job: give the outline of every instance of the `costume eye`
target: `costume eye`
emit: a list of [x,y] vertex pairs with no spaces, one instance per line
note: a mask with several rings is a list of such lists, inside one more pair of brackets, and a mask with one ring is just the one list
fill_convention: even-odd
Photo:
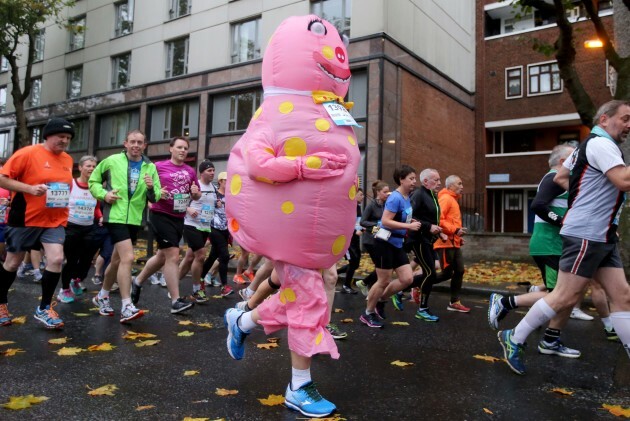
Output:
[[307,29],[317,35],[322,36],[327,34],[327,30],[322,21],[318,19],[315,19],[310,22]]
[[349,45],[349,38],[344,34],[342,36],[341,34],[341,38],[343,43],[347,48]]

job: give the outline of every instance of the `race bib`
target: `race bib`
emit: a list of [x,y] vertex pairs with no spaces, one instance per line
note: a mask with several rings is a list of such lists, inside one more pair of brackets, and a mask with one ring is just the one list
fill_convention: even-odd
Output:
[[71,217],[78,220],[87,221],[92,221],[94,218],[94,213],[97,202],[95,199],[88,199],[84,200],[76,200],[75,205],[71,209]]
[[330,117],[334,122],[338,126],[355,126],[361,128],[361,126],[357,123],[344,106],[336,102],[327,102],[322,104]]
[[5,219],[6,219],[7,210],[7,206],[3,205],[0,205],[0,223],[4,223]]
[[174,201],[173,209],[176,212],[182,213],[185,212],[187,207],[190,202],[190,194],[186,193],[178,193],[173,195]]
[[214,215],[214,207],[210,205],[203,205],[199,213],[198,219],[201,226],[202,224],[203,228],[210,228],[212,219],[213,219]]
[[55,208],[61,208],[68,207],[70,195],[70,185],[66,183],[51,182],[46,184],[48,188],[46,192],[46,207]]

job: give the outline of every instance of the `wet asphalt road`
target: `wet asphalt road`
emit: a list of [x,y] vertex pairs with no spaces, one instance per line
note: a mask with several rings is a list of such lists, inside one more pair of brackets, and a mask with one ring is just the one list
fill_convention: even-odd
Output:
[[[32,394],[51,399],[20,412],[0,408],[0,420],[182,420],[186,417],[235,420],[293,420],[306,418],[281,406],[264,406],[257,400],[273,394],[283,395],[291,374],[285,334],[280,334],[279,348],[264,350],[254,346],[267,340],[261,328],[248,337],[244,360],[232,361],[225,348],[226,331],[221,318],[225,309],[238,301],[237,295],[212,299],[179,316],[171,315],[165,288],[146,284],[139,307],[151,310],[146,316],[126,326],[118,323],[119,297],[114,292],[112,299],[116,317],[100,317],[89,300],[97,288],[88,281],[88,292],[73,304],[59,304],[57,308],[67,324],[62,331],[48,331],[31,317],[41,288],[29,279],[16,281],[9,296],[9,308],[14,316],[26,316],[26,323],[0,328],[0,341],[12,341],[16,343],[0,346],[0,352],[12,347],[26,351],[11,357],[0,356],[1,374],[0,403],[8,402],[9,397]],[[333,315],[333,320],[349,333],[347,340],[337,341],[342,358],[333,360],[326,356],[315,356],[311,372],[322,394],[338,406],[337,416],[350,420],[486,419],[567,420],[617,419],[600,407],[605,403],[630,407],[630,362],[619,344],[606,342],[601,322],[570,321],[563,336],[567,345],[581,349],[583,356],[575,360],[539,355],[535,347],[543,331],[532,334],[526,355],[527,375],[515,376],[503,362],[489,362],[473,358],[477,354],[502,357],[495,333],[486,324],[487,296],[464,296],[464,303],[474,308],[470,314],[446,312],[447,294],[433,293],[432,311],[442,317],[439,323],[429,323],[413,319],[414,304],[407,301],[403,313],[387,307],[388,326],[381,330],[368,328],[357,320],[365,304],[362,295],[336,294],[335,307],[344,311]],[[128,330],[153,333],[161,341],[154,346],[140,348],[121,336]],[[117,347],[112,352],[83,352],[75,356],[58,356],[55,352],[64,346],[85,348],[107,342]],[[88,390],[108,384],[119,387],[114,396],[87,396]],[[214,393],[217,388],[239,390],[237,395],[222,397]],[[523,314],[510,314],[502,325],[512,327]],[[50,345],[48,339],[70,337],[66,345]],[[556,386],[574,392],[570,397],[551,392]],[[186,321],[212,324],[213,328],[178,323]],[[405,368],[389,364],[396,360],[415,364]],[[182,291],[189,293],[190,279],[183,281]],[[199,370],[199,375],[183,376],[186,370]],[[176,334],[188,330],[195,335],[183,338]],[[392,325],[393,320],[408,322],[409,326]],[[137,406],[151,406],[150,410],[136,411]],[[210,295],[219,289],[208,288]],[[352,323],[340,322],[351,317]]]

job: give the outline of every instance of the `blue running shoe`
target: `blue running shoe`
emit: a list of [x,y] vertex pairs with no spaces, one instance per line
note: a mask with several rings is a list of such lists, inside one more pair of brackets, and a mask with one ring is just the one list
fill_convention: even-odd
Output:
[[74,278],[76,279],[71,279],[70,283],[70,287],[73,294],[76,296],[82,295],[84,291],[83,287],[81,285],[80,278]]
[[497,334],[498,339],[504,352],[504,356],[510,368],[516,373],[520,375],[525,374],[525,367],[523,361],[523,345],[512,342],[513,329],[499,331]]
[[402,293],[397,293],[391,296],[391,300],[395,309],[399,311],[403,311],[404,308],[402,300]]
[[416,319],[423,320],[429,322],[437,322],[439,321],[439,317],[433,314],[428,310],[430,309],[420,309],[416,312],[415,317]]
[[504,308],[503,304],[501,303],[502,295],[497,293],[492,293],[490,297],[488,311],[488,321],[489,325],[493,330],[497,330],[499,322],[508,314],[508,310]]
[[241,310],[234,308],[230,308],[225,312],[224,319],[224,324],[228,331],[227,344],[227,348],[230,355],[233,359],[238,360],[242,359],[244,355],[244,340],[250,332],[244,332],[238,325],[238,321],[244,312]]
[[365,324],[369,327],[377,328],[381,328],[385,325],[377,315],[376,313],[372,313],[370,314],[362,314],[359,318],[361,322]]
[[[54,310],[51,305],[47,305],[44,310],[40,310],[39,305],[36,309],[34,316],[34,318],[43,323],[47,328],[52,329],[59,329],[64,326],[64,322],[60,319],[58,314]],[[53,303],[53,307],[57,303]]]
[[322,397],[316,388],[315,384],[311,381],[303,385],[295,391],[291,390],[290,383],[287,387],[285,395],[285,405],[289,408],[301,412],[304,416],[311,417],[324,417],[330,414],[336,410],[336,406],[331,402]]

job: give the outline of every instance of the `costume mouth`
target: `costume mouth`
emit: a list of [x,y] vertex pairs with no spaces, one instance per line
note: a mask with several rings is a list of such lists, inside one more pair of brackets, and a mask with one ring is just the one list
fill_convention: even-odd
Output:
[[334,80],[339,83],[346,83],[349,81],[351,74],[349,68],[342,68],[334,65],[329,61],[324,58],[319,52],[313,52],[313,57],[316,62],[317,66],[330,78]]

